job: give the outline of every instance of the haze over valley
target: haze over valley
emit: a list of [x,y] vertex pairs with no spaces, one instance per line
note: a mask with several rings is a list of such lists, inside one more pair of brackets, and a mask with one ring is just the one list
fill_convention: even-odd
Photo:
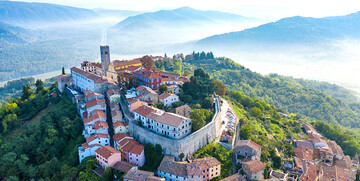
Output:
[[1,35],[0,60],[5,66],[0,67],[0,81],[2,81],[54,71],[60,66],[70,67],[84,60],[99,61],[98,50],[99,44],[107,43],[111,48],[113,59],[123,59],[136,58],[143,54],[161,55],[165,54],[188,53],[195,51],[213,51],[216,55],[229,57],[241,64],[263,74],[275,73],[302,78],[326,81],[344,86],[353,90],[359,90],[360,84],[356,79],[360,73],[358,66],[360,58],[359,27],[360,17],[359,13],[353,13],[343,16],[315,18],[297,16],[284,18],[277,21],[251,17],[227,12],[199,10],[189,7],[153,11],[153,12],[99,8],[89,9],[42,3],[31,3],[7,1],[0,1],[0,31]]

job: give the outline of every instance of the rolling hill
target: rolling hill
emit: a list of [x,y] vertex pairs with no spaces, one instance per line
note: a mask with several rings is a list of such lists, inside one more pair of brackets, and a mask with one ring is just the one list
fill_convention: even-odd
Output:
[[211,36],[198,41],[197,44],[204,45],[212,45],[217,44],[226,45],[243,44],[251,42],[256,43],[265,43],[269,44],[274,43],[299,43],[314,42],[335,39],[360,38],[360,12],[355,13],[344,16],[339,16],[320,18],[303,17],[299,16],[284,18],[275,22],[269,23],[241,31],[233,32]]
[[137,29],[144,30],[151,28],[163,28],[175,26],[180,28],[182,26],[193,27],[210,23],[225,22],[255,21],[255,18],[250,18],[234,14],[216,11],[204,11],[198,10],[188,7],[182,7],[177,9],[169,10],[163,10],[155,12],[146,13],[134,16],[129,17],[119,23],[111,28],[119,30],[133,30]]
[[60,5],[43,3],[32,3],[12,1],[0,1],[0,21],[8,23],[14,23],[18,24],[25,23],[56,22],[69,21],[79,20],[97,17],[98,16],[94,11],[86,9]]

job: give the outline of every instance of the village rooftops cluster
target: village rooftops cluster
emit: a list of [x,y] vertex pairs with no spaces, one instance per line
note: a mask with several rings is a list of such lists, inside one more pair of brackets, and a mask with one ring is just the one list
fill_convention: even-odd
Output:
[[167,136],[171,138],[178,139],[182,138],[191,133],[191,126],[192,120],[188,118],[172,113],[163,111],[154,107],[143,105],[133,111],[135,120],[141,121],[142,126],[147,128],[159,134]]
[[157,170],[159,176],[168,180],[172,179],[177,180],[209,180],[216,177],[220,176],[221,170],[221,164],[216,158],[210,157],[206,157],[183,162],[174,161],[174,157],[168,156],[164,156],[164,157]]

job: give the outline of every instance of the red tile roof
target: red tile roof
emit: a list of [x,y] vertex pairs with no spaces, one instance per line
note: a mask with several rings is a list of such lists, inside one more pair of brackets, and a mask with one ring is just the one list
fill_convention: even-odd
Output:
[[313,151],[309,149],[303,147],[301,148],[294,148],[294,150],[295,154],[298,158],[303,159],[310,161],[313,161]]
[[114,89],[108,89],[107,92],[108,97],[109,96],[114,94],[118,94],[117,93]]
[[104,158],[108,158],[114,154],[119,153],[121,152],[115,149],[110,146],[103,146],[99,148],[98,148],[95,152],[100,155],[104,157]]
[[147,115],[154,111],[154,108],[153,108],[149,106],[143,105],[141,106],[135,110],[134,111],[139,114],[146,117]]
[[119,141],[127,137],[128,138],[132,138],[129,134],[119,133],[115,133],[117,134],[113,135],[113,140],[115,141]]
[[316,170],[316,166],[311,163],[307,162],[303,162],[304,172],[300,177],[299,180],[302,181],[312,181],[316,180],[317,176]]
[[178,97],[174,94],[168,93],[164,93],[160,95],[159,98],[160,100],[164,100],[169,97],[171,96],[175,96]]
[[121,126],[123,127],[127,127],[129,124],[128,123],[124,123],[120,121],[116,121],[118,122],[113,123],[114,128],[117,128]]
[[132,72],[137,70],[143,67],[141,66],[130,66],[124,70]]
[[89,118],[85,120],[84,118],[84,122],[86,123],[89,123],[93,121],[94,120],[99,119],[97,118],[102,118],[106,119],[106,117],[103,111],[99,110],[96,110],[96,114],[93,115]]
[[94,140],[98,138],[109,138],[111,137],[107,134],[102,134],[99,133],[95,134],[90,137],[86,139],[87,143],[89,143]]
[[144,146],[140,144],[135,144],[130,150],[129,152],[132,153],[139,155],[143,152],[144,148]]
[[265,168],[265,163],[264,165],[261,161],[257,160],[253,160],[251,161],[243,162],[243,165],[245,165],[249,167],[250,168],[250,172],[253,173],[257,172]]
[[238,140],[236,144],[236,146],[246,146],[244,145],[248,146],[256,151],[258,151],[263,147],[261,146],[260,145],[256,143],[251,140]]
[[86,107],[89,108],[95,106],[95,105],[99,105],[106,106],[105,101],[104,99],[96,99],[86,102]]
[[97,121],[95,124],[95,130],[99,130],[100,128],[104,128],[108,129],[109,128],[107,122]]
[[90,147],[98,146],[102,146],[100,144],[96,144],[90,145],[86,142],[82,144],[83,149],[92,148]]

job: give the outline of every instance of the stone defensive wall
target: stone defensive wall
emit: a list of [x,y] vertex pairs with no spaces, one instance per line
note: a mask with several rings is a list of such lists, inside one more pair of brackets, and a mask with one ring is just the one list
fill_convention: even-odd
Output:
[[215,104],[215,114],[211,122],[206,125],[202,128],[181,139],[172,139],[155,133],[149,130],[138,125],[133,121],[129,121],[129,129],[131,136],[132,136],[141,143],[144,144],[148,143],[156,145],[157,144],[161,145],[163,149],[163,154],[174,156],[178,159],[179,153],[184,153],[186,157],[186,155],[195,153],[196,151],[209,143],[219,135],[221,124],[220,107],[220,100],[221,98],[217,96],[213,96]]

